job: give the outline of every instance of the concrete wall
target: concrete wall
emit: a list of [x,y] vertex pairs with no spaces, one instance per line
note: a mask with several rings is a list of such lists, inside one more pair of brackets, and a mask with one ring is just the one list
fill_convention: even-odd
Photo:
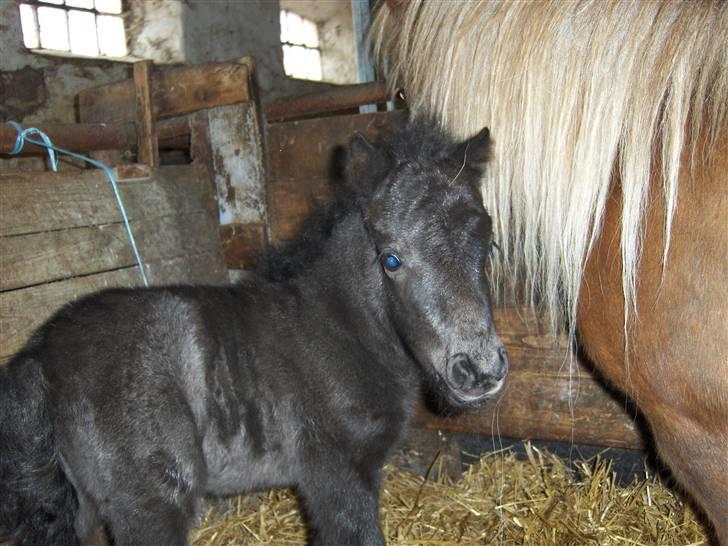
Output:
[[319,23],[319,35],[321,42],[323,80],[338,84],[352,84],[357,82],[356,47],[356,40],[352,21],[351,4],[347,2],[342,2],[343,6],[336,16]]
[[288,78],[285,74],[280,43],[280,23],[279,18],[280,6],[278,0],[232,0],[211,2],[207,0],[185,0],[182,9],[184,53],[185,61],[192,64],[215,61],[231,61],[246,55],[253,55],[257,59],[258,79],[263,99],[303,93],[329,87],[320,83]]

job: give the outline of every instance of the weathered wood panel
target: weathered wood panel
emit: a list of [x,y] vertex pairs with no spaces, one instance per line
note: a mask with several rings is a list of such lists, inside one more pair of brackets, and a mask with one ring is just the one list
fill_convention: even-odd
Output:
[[[248,67],[242,64],[230,63],[212,63],[195,66],[171,69],[156,69],[151,76],[152,106],[154,116],[158,119],[192,112],[198,110],[250,100]],[[135,117],[135,107],[134,84],[132,80],[120,82],[79,92],[79,113],[81,123],[104,122],[133,121]]]
[[266,219],[265,208],[266,200],[264,182],[263,155],[261,139],[258,129],[255,106],[253,101],[239,104],[210,109],[208,113],[209,126],[208,133],[211,159],[217,193],[221,224],[264,223]]
[[[0,279],[0,292],[97,272],[132,267],[136,264],[124,223],[112,224],[66,229],[0,238],[0,254],[3,264]],[[204,249],[212,249],[218,244],[211,237],[211,230],[203,226],[213,227],[208,212],[195,211],[185,214],[141,219],[130,224],[143,261],[148,262],[160,259],[168,259],[198,252]]]
[[[58,173],[24,173],[0,174],[0,236],[15,235],[83,226],[117,223],[121,217],[110,183],[102,171],[88,170],[73,175]],[[119,189],[130,220],[135,220],[147,210],[158,216],[184,211],[215,209],[206,170],[203,166],[168,166],[157,171],[152,178],[119,181]]]
[[270,238],[273,243],[292,239],[300,228],[301,224],[314,208],[330,199],[335,190],[337,178],[337,164],[352,135],[358,131],[375,140],[383,130],[405,123],[406,113],[399,111],[360,115],[341,116],[319,119],[269,124],[267,130],[269,157],[269,179],[268,190]]
[[492,401],[482,410],[447,418],[436,417],[422,407],[419,416],[419,423],[426,427],[458,432],[473,432],[513,437],[560,441],[631,448],[640,448],[642,443],[635,421],[634,409],[625,408],[623,402],[614,399],[592,375],[586,366],[575,357],[571,374],[566,340],[563,336],[552,343],[551,337],[539,330],[538,319],[534,311],[524,306],[493,309],[496,328],[509,352],[510,368],[508,383],[497,401]]
[[[0,176],[0,356],[0,362],[5,361],[23,345],[34,329],[65,303],[99,289],[112,286],[139,286],[141,280],[111,186],[103,172],[95,170],[78,173],[16,173]],[[226,284],[227,278],[218,232],[217,209],[207,168],[193,165],[169,167],[153,170],[140,166],[126,166],[118,169],[120,190],[145,267],[145,272],[151,284]]]
[[[71,279],[0,293],[0,362],[6,362],[14,354],[20,350],[33,331],[62,306],[83,296],[105,288],[142,286],[142,282],[136,267],[130,267]],[[154,285],[183,284],[225,284],[227,280],[225,272],[221,266],[219,253],[213,250],[166,259],[153,259],[145,262],[148,280]]]
[[229,224],[220,226],[220,234],[226,267],[230,269],[246,270],[255,268],[258,257],[264,252],[266,247],[265,224],[254,223],[246,224]]
[[269,189],[269,209],[270,237],[272,243],[294,240],[306,218],[317,208],[332,198],[336,189],[336,181],[330,178],[310,177],[303,184],[299,179],[292,178],[278,179],[271,183]]
[[295,177],[304,180],[308,177],[319,177],[332,173],[336,150],[347,145],[354,132],[360,132],[374,140],[384,130],[389,127],[394,127],[405,122],[407,114],[402,111],[360,114],[308,120],[274,123],[267,125],[267,143],[269,150],[269,174],[275,180]]

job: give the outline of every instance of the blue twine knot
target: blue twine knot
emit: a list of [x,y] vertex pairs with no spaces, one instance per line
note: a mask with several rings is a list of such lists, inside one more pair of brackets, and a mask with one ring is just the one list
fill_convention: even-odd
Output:
[[[149,286],[143,263],[130,227],[129,220],[118,188],[118,184],[112,171],[104,164],[96,160],[58,147],[53,144],[48,136],[38,129],[33,127],[24,129],[15,121],[6,122],[15,129],[17,133],[15,144],[9,155],[18,155],[22,150],[25,142],[44,147],[48,150],[49,163],[52,171],[57,172],[58,166],[56,153],[60,153],[86,162],[104,171],[112,186],[118,206],[122,216],[130,243],[138,266],[141,278],[145,287]],[[29,135],[37,135],[41,140],[32,139]]]

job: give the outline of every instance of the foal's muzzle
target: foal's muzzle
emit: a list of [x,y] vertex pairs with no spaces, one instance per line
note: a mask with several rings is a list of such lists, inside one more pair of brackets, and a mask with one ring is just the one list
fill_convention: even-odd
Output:
[[467,353],[458,353],[449,357],[446,370],[447,378],[450,387],[461,401],[468,404],[476,403],[498,392],[502,386],[509,367],[508,356],[505,347],[500,346],[488,363],[473,361]]

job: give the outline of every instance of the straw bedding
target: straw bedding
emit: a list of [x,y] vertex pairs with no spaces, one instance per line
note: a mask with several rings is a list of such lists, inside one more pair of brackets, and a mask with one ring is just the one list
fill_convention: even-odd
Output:
[[[599,457],[568,466],[559,457],[525,443],[526,459],[520,460],[509,450],[485,455],[455,482],[436,470],[442,461],[436,460],[426,478],[390,466],[386,467],[382,496],[381,520],[388,544],[397,545],[512,545],[683,545],[709,544],[696,515],[659,478],[652,476],[624,487],[618,485],[607,461]],[[290,491],[279,490],[234,498],[210,510],[192,536],[193,546],[252,545],[306,545],[306,533],[296,498]]]

